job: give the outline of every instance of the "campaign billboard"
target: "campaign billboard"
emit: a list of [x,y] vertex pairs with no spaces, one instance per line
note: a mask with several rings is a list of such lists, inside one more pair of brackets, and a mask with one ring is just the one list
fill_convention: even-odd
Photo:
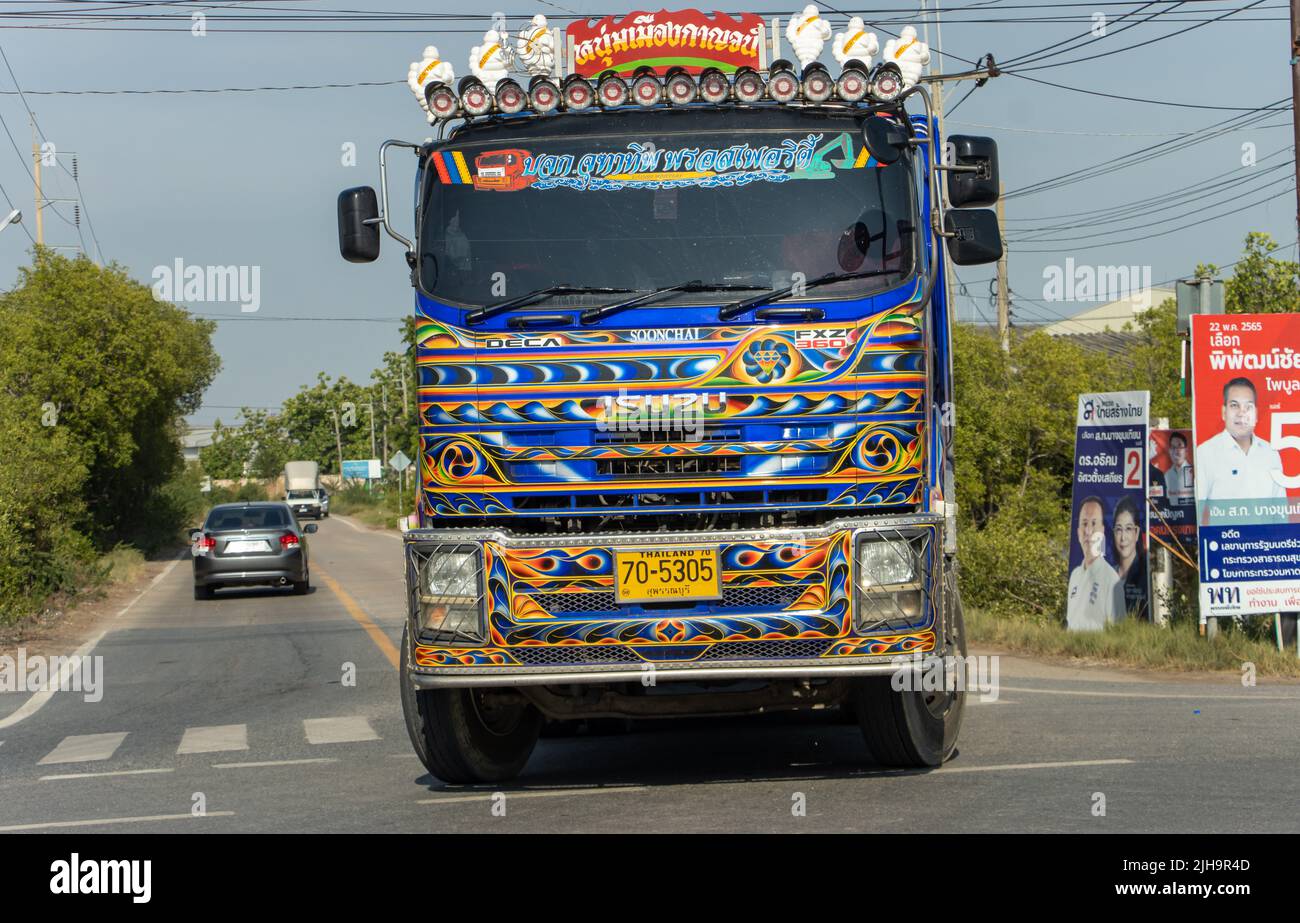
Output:
[[1151,429],[1149,439],[1148,462],[1148,496],[1152,509],[1150,515],[1150,537],[1158,543],[1191,556],[1195,555],[1196,541],[1194,439],[1191,429]]
[[1192,319],[1193,411],[1201,618],[1300,610],[1300,351],[1300,315],[1195,315]]
[[1067,605],[1067,628],[1077,631],[1097,630],[1127,618],[1150,619],[1150,588],[1148,563],[1147,466],[1146,458],[1149,422],[1149,391],[1080,394],[1077,409]]

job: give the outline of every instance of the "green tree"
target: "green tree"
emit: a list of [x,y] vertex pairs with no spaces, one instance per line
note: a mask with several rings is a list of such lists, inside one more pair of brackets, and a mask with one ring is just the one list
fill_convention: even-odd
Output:
[[[67,258],[37,247],[31,266],[21,269],[17,287],[0,297],[0,430],[4,451],[0,458],[0,597],[0,606],[19,595],[30,601],[58,586],[94,546],[107,547],[119,541],[153,541],[168,527],[170,506],[161,490],[183,467],[179,438],[181,417],[194,411],[220,364],[210,342],[214,324],[193,318],[181,308],[155,300],[150,288],[129,278],[121,266],[100,267],[85,257]],[[14,563],[27,576],[14,577]]]
[[1244,255],[1234,268],[1233,276],[1225,282],[1225,305],[1228,313],[1292,313],[1300,311],[1300,265],[1293,261],[1278,259],[1271,256],[1279,247],[1268,233],[1252,232],[1246,236]]

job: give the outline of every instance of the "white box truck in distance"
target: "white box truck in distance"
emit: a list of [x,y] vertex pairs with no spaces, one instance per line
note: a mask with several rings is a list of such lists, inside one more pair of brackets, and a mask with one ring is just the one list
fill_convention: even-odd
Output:
[[323,491],[320,486],[319,465],[317,461],[288,461],[284,467],[285,499],[298,517],[311,516],[318,519],[323,515],[328,515],[327,508],[323,503]]

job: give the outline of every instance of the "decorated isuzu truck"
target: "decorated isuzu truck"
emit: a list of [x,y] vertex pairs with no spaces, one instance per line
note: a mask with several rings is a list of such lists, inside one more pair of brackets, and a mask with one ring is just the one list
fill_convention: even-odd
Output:
[[[420,437],[418,523],[403,540],[409,611],[402,648],[402,702],[413,745],[431,773],[452,783],[501,781],[521,772],[546,722],[835,709],[859,723],[871,754],[884,765],[936,766],[953,753],[964,704],[959,683],[926,689],[907,680],[919,657],[952,658],[966,651],[955,571],[951,318],[943,265],[994,262],[1002,250],[992,205],[998,192],[997,150],[988,138],[950,137],[944,157],[924,68],[930,53],[911,28],[883,45],[855,18],[839,33],[811,6],[787,21],[689,11],[628,14],[553,28],[539,15],[516,33],[498,21],[471,51],[463,78],[430,45],[408,76],[436,138],[381,145],[381,187],[347,189],[338,200],[341,254],[355,263],[378,258],[381,229],[403,245],[415,296]],[[395,150],[415,158],[413,225],[392,217],[387,168]],[[837,73],[818,59],[829,44]]]

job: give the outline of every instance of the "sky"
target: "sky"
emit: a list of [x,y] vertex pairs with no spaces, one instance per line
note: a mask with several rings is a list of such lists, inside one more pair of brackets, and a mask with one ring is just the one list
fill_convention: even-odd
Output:
[[[345,186],[378,185],[377,147],[387,137],[420,142],[432,133],[405,82],[407,67],[430,42],[464,75],[469,50],[488,26],[492,7],[505,12],[514,31],[537,11],[563,26],[571,17],[659,8],[659,4],[553,2],[477,4],[386,0],[365,11],[464,14],[465,19],[416,22],[252,23],[226,18],[249,11],[290,16],[357,7],[332,0],[126,5],[123,9],[184,15],[184,20],[124,23],[140,32],[85,18],[50,23],[16,15],[24,11],[105,9],[107,3],[0,2],[0,45],[43,133],[68,171],[76,151],[86,247],[151,285],[156,267],[195,264],[257,267],[262,300],[254,313],[231,303],[188,304],[195,313],[219,319],[214,342],[224,365],[191,423],[235,420],[239,406],[274,408],[321,372],[365,382],[386,351],[399,348],[398,319],[412,310],[413,296],[400,248],[387,237],[379,262],[354,266],[337,255],[336,196]],[[1014,323],[1040,323],[1097,305],[1047,299],[1047,276],[1073,265],[1148,267],[1154,283],[1187,275],[1201,262],[1228,264],[1239,258],[1247,231],[1269,231],[1294,259],[1296,232],[1286,3],[1268,0],[1213,24],[1196,25],[1247,5],[1239,0],[1146,3],[968,0],[943,6],[941,51],[930,71],[957,72],[989,51],[1003,63],[1092,30],[1098,12],[1106,16],[1106,35],[1078,50],[1050,49],[1041,69],[999,77],[967,96],[971,82],[947,86],[948,131],[990,135],[999,142],[1007,222]],[[0,183],[34,234],[29,117],[7,69],[0,65],[0,115],[14,142],[0,135]],[[882,44],[921,3],[889,0],[869,7],[819,6],[838,32],[852,13],[877,26]],[[989,282],[993,266],[959,268],[963,290],[954,301],[960,320],[988,321],[995,316]],[[85,95],[49,91],[195,89],[391,81],[394,85],[288,91]],[[31,254],[22,227],[0,230],[0,290],[11,288]],[[50,210],[72,219],[71,201],[46,208],[46,243],[80,248],[78,230]],[[403,159],[394,179],[394,214],[408,228],[410,165]],[[704,6],[787,17],[803,5],[719,1]],[[46,196],[71,199],[79,193],[65,169],[45,168]],[[1034,185],[1109,161],[1114,170],[1041,191]],[[1092,211],[1124,206],[1122,222],[1078,229]],[[1191,145],[1208,127],[1234,118],[1255,123]],[[1172,140],[1185,149],[1137,163],[1140,151]],[[1257,117],[1241,110],[1280,102],[1286,109]],[[206,35],[192,35],[189,16],[206,16]],[[1028,228],[1066,227],[1037,236],[1064,240],[1031,241]],[[1099,93],[1105,97],[1034,83],[1029,77]],[[930,25],[929,43],[939,49],[940,29]],[[1185,198],[1144,201],[1185,190]],[[355,166],[344,155],[355,144]]]

